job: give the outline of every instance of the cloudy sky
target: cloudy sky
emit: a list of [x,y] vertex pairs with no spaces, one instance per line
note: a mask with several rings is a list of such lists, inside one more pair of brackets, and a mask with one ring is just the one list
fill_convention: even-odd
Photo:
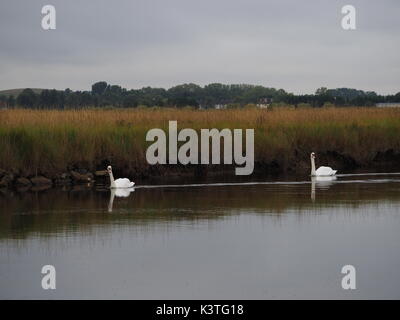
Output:
[[[78,1],[58,0],[0,0],[0,90],[25,87],[88,90],[93,82],[102,80],[128,88],[139,88],[143,86],[166,87],[188,82],[193,82],[202,85],[213,82],[230,83],[248,83],[280,88],[297,93],[311,93],[321,86],[332,88],[347,87],[376,91],[383,94],[400,92],[400,0],[369,1],[361,0],[303,0],[107,0]],[[341,7],[351,3],[356,9],[356,30],[346,31],[341,28]],[[41,7],[50,3],[56,7],[56,30],[43,30],[41,26]]]

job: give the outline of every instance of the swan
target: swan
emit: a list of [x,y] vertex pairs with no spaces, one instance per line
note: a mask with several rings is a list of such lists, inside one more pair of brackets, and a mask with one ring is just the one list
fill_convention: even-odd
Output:
[[128,178],[121,178],[114,180],[114,179],[111,166],[108,166],[107,169],[110,179],[111,183],[110,188],[113,189],[127,188],[131,188],[133,187],[135,183],[130,181]]
[[310,156],[311,160],[311,176],[332,176],[336,174],[337,170],[334,170],[330,167],[320,166],[316,171],[315,168],[315,154],[313,151]]

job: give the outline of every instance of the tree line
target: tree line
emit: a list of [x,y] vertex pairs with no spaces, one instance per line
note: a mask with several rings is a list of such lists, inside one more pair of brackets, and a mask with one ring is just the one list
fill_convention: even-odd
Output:
[[228,84],[212,83],[202,87],[193,83],[178,85],[168,89],[147,87],[129,90],[117,85],[111,85],[104,81],[93,83],[90,91],[75,91],[68,89],[63,90],[45,89],[37,93],[31,89],[24,89],[16,98],[12,95],[0,95],[0,106],[7,107],[19,107],[41,109],[76,109],[88,107],[115,107],[134,108],[139,106],[178,107],[214,108],[218,106],[229,107],[242,107],[249,104],[267,103],[280,104],[287,104],[296,106],[306,104],[312,107],[321,107],[327,104],[338,106],[372,106],[377,103],[392,102],[400,102],[400,92],[394,95],[380,95],[372,91],[365,91],[347,88],[329,89],[322,87],[316,90],[314,94],[297,95],[281,89],[270,88],[258,85],[240,84]]

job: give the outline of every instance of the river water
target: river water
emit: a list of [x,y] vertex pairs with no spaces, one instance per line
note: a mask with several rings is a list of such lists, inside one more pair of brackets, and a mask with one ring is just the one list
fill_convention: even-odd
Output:
[[[0,299],[89,299],[93,298],[144,299],[332,299],[400,299],[400,174],[372,174],[368,175],[338,175],[336,181],[327,179],[244,183],[147,186],[139,186],[132,190],[114,193],[104,188],[94,189],[80,188],[21,192],[3,190],[0,194]],[[41,283],[44,276],[41,272],[43,265],[53,265],[56,271],[56,290],[43,290]],[[345,264],[354,266],[356,289],[343,290],[341,269]]]

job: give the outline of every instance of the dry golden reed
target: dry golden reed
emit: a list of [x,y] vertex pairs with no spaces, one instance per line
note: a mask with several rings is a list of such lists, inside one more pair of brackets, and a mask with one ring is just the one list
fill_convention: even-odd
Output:
[[266,163],[274,160],[283,164],[294,161],[296,157],[306,158],[311,151],[320,152],[333,151],[350,156],[358,162],[371,161],[377,152],[391,149],[400,150],[400,109],[390,108],[385,109],[371,108],[337,108],[301,109],[277,108],[271,111],[259,109],[201,110],[165,108],[152,108],[148,109],[122,109],[100,110],[93,109],[60,111],[56,110],[30,110],[24,109],[0,110],[0,168],[21,170],[24,174],[63,172],[69,164],[84,163],[93,171],[103,159],[126,168],[146,168],[145,150],[150,143],[145,141],[145,135],[149,129],[160,128],[167,130],[169,120],[178,120],[178,128],[191,128],[195,129],[208,128],[255,128],[255,162]]

